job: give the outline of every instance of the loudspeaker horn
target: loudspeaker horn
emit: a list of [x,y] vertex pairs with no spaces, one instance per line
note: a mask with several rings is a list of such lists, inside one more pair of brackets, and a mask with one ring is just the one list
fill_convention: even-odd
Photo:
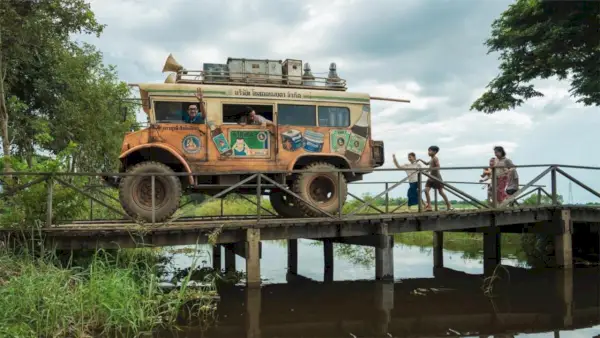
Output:
[[169,55],[164,65],[162,72],[177,72],[183,69],[183,66],[178,63],[175,59],[172,54],[169,54]]

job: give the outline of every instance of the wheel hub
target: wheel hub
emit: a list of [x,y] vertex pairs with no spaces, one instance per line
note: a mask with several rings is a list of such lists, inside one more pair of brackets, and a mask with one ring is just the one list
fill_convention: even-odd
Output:
[[[148,209],[152,209],[152,188],[151,177],[143,177],[139,182],[134,190],[134,200],[141,206]],[[155,177],[155,195],[154,193],[155,201],[155,207],[158,208],[165,202],[166,196],[166,190],[163,182],[159,179]]]
[[335,183],[329,177],[320,176],[315,178],[310,182],[309,187],[309,192],[311,199],[317,203],[325,203],[329,202],[335,197],[336,189]]

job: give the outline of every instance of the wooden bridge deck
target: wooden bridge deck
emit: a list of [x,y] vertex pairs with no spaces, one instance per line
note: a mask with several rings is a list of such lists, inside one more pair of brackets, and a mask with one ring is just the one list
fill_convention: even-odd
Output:
[[[600,223],[600,207],[594,207],[571,205],[560,206],[542,206],[496,209],[462,210],[447,212],[432,212],[381,214],[346,216],[342,219],[328,218],[304,218],[298,219],[264,218],[221,219],[221,218],[179,220],[170,224],[161,224],[141,226],[132,222],[99,222],[63,224],[41,229],[42,233],[58,247],[74,249],[93,248],[121,248],[145,246],[163,246],[207,243],[210,233],[219,232],[216,243],[233,243],[246,241],[246,229],[260,229],[260,240],[273,240],[307,238],[315,239],[366,236],[380,233],[378,229],[382,224],[387,226],[387,234],[422,231],[485,231],[491,227],[496,227],[502,232],[523,232],[536,227],[544,229],[535,229],[548,233],[560,233],[560,229],[554,229],[552,222],[561,211],[569,211],[572,223],[576,225]],[[0,232],[5,234],[13,231],[4,229]]]

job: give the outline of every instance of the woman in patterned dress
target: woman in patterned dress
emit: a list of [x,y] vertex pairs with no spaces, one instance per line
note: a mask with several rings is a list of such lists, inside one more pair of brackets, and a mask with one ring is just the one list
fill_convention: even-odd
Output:
[[495,167],[501,167],[496,169],[496,174],[497,180],[496,189],[497,203],[500,203],[505,200],[508,196],[506,189],[509,182],[514,165],[511,160],[506,157],[506,153],[503,147],[499,146],[494,147],[494,151],[496,158]]

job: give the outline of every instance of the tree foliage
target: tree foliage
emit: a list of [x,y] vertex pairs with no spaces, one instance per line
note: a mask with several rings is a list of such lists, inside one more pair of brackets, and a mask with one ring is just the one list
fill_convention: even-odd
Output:
[[[537,193],[533,193],[523,200],[521,204],[526,205],[538,205],[538,197]],[[552,204],[552,198],[542,193],[540,200],[540,205],[545,205]],[[563,203],[563,196],[558,194],[557,199],[558,203],[561,204]]]
[[126,84],[119,82],[114,68],[105,66],[102,61],[102,55],[91,45],[74,42],[71,37],[74,33],[101,34],[103,27],[96,20],[88,4],[83,0],[9,0],[0,2],[0,87],[0,119],[3,143],[4,167],[10,169],[9,156],[17,156],[25,160],[29,168],[33,167],[33,158],[40,153],[56,155],[74,143],[77,149],[69,160],[68,170],[107,170],[114,169],[123,133],[129,128],[134,118],[133,108],[128,106],[130,123],[122,123],[119,112],[119,102],[130,94]]
[[561,1],[539,0],[517,0],[493,22],[491,36],[485,43],[490,52],[500,52],[500,74],[489,83],[486,92],[472,104],[471,109],[491,113],[502,110],[512,109],[524,103],[527,99],[544,96],[530,83],[535,79],[547,79],[552,77],[570,81],[570,93],[577,101],[586,105],[600,105],[600,14],[600,6],[597,1]]

